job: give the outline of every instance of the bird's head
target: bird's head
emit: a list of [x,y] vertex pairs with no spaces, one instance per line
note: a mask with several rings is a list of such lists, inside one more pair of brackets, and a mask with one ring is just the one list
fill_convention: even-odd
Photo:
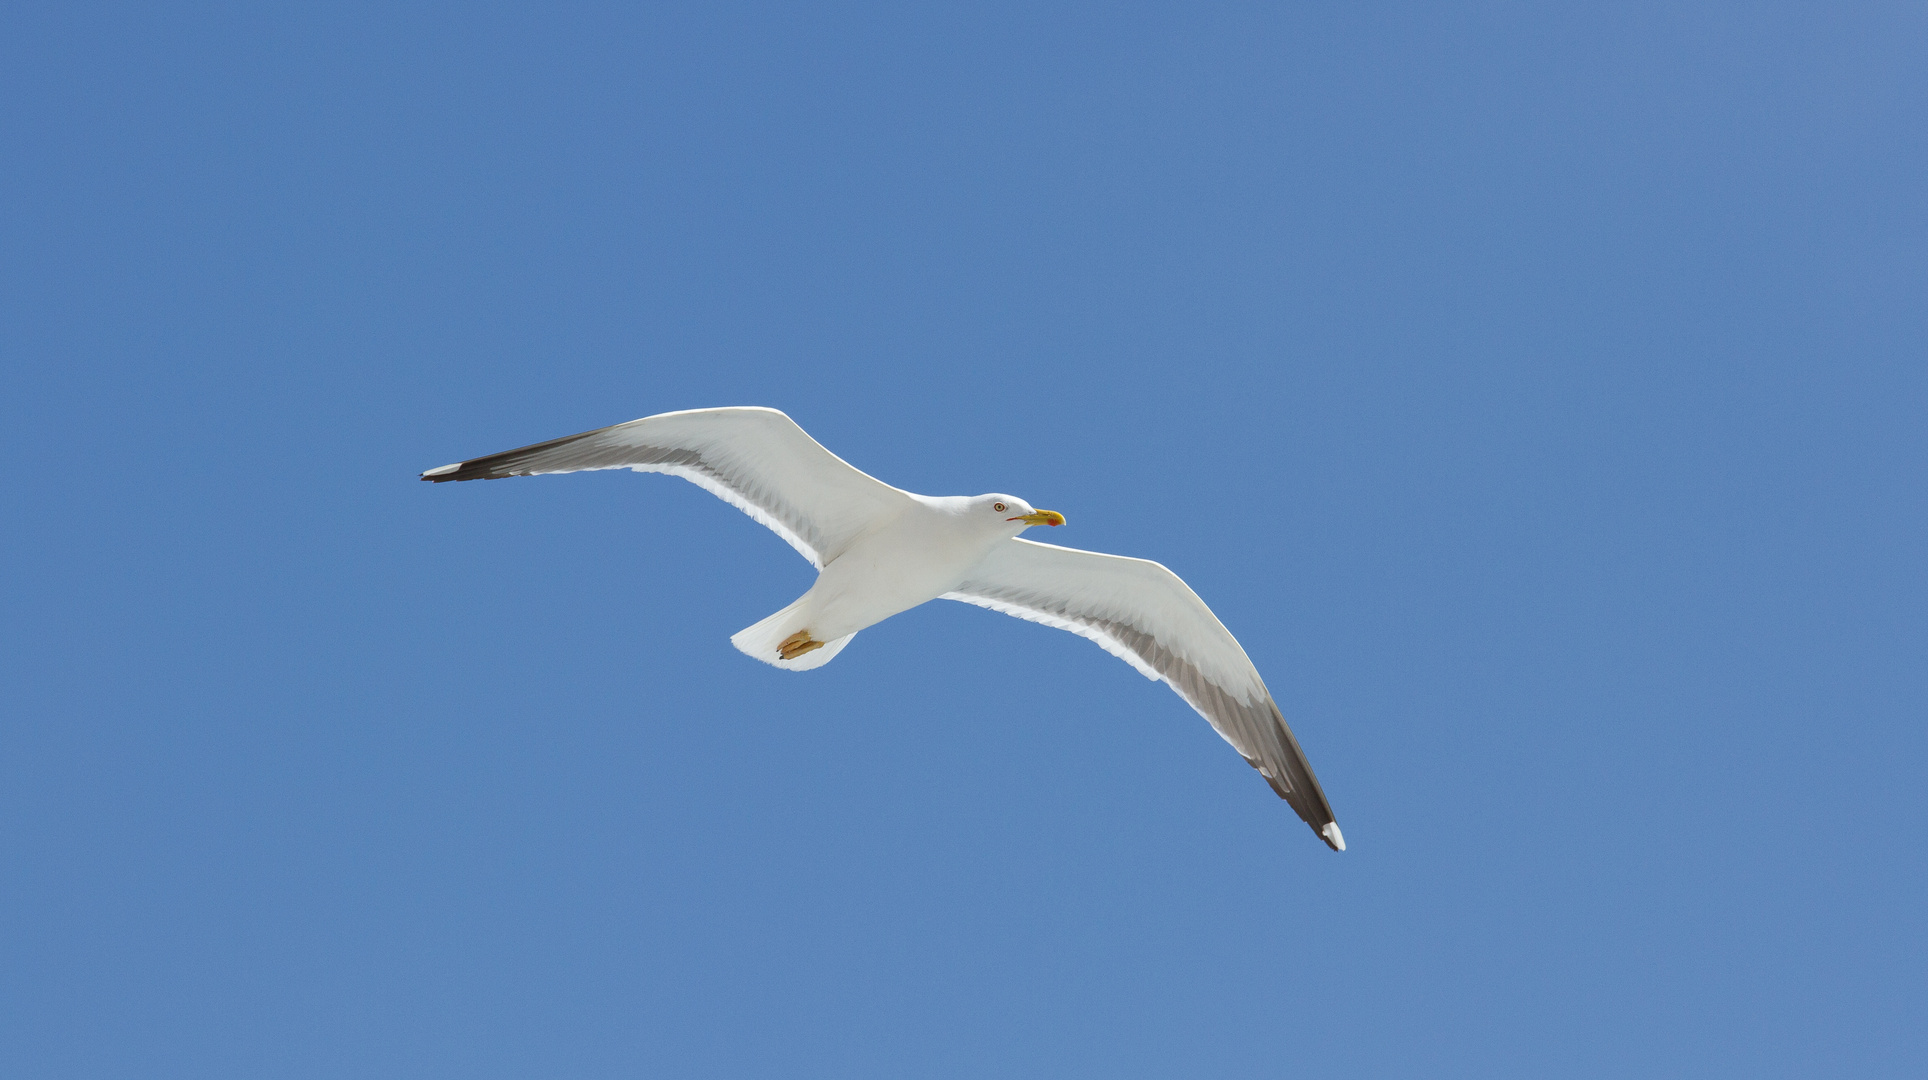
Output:
[[1013,496],[1002,494],[988,494],[973,500],[973,512],[984,520],[998,522],[1019,532],[1033,525],[1048,525],[1053,527],[1064,524],[1065,518],[1055,511],[1035,509],[1026,501]]

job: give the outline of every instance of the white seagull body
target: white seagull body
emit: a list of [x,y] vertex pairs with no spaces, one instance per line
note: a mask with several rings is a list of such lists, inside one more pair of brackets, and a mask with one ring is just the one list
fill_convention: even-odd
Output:
[[1034,543],[1018,537],[1030,525],[1062,525],[1064,517],[1008,495],[929,497],[893,488],[832,455],[780,411],[743,407],[672,412],[429,470],[421,479],[438,482],[605,469],[668,473],[697,483],[776,532],[819,568],[818,580],[800,599],[731,637],[749,655],[787,670],[806,670],[830,662],[863,628],[935,598],[959,600],[1070,631],[1094,641],[1150,678],[1167,682],[1216,729],[1331,848],[1344,851],[1344,839],[1308,762],[1253,665],[1232,635],[1184,582],[1158,563]]

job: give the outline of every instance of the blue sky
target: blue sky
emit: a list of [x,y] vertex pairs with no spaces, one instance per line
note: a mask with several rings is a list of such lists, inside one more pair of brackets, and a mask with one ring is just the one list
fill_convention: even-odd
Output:
[[[0,18],[0,314],[7,444],[0,812],[0,1072],[23,1077],[1919,1076],[1924,1069],[1928,579],[1924,574],[1928,242],[1928,18],[1917,5],[543,5],[17,5]],[[931,604],[867,631],[829,667],[793,676],[743,658],[726,638],[802,593],[812,572],[784,543],[689,484],[613,473],[430,487],[420,469],[665,410],[730,404],[777,406],[860,469],[925,494],[1010,491],[1069,516],[1053,542],[1158,559],[1188,579],[1243,642],[1301,737],[1352,845],[1332,855],[1187,706],[1082,640],[958,604]]]

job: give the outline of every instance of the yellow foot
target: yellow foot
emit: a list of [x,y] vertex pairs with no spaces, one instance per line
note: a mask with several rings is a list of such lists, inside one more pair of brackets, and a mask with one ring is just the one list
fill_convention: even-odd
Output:
[[784,661],[792,660],[813,650],[823,647],[825,643],[811,639],[810,632],[806,629],[792,635],[779,644],[778,649],[779,657]]

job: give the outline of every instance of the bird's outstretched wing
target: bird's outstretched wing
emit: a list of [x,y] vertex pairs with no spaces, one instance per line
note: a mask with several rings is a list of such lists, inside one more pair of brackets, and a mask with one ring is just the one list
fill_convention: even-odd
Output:
[[1166,682],[1216,729],[1330,847],[1343,851],[1344,841],[1325,796],[1301,748],[1242,647],[1203,602],[1180,578],[1158,563],[1013,539],[998,546],[958,589],[944,596],[1048,625],[1089,638],[1148,677]]
[[909,495],[865,474],[829,452],[780,410],[756,407],[731,407],[666,413],[437,468],[421,474],[423,480],[441,482],[618,468],[675,475],[700,485],[770,528],[821,569],[876,523],[898,513],[911,502]]

